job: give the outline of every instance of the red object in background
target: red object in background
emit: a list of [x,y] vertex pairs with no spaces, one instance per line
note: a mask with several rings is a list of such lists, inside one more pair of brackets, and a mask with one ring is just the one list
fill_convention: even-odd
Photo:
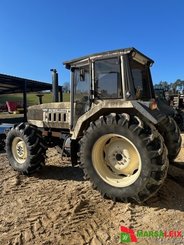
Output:
[[12,113],[17,110],[17,102],[6,101],[6,103],[8,110],[9,113]]

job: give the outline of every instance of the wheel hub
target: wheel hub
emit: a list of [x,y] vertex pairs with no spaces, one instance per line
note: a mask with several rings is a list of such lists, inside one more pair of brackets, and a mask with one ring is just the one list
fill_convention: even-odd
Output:
[[107,165],[115,170],[115,171],[118,170],[120,171],[124,169],[129,165],[130,161],[130,157],[129,153],[127,149],[123,149],[121,139],[116,139],[114,138],[110,140],[110,141],[105,148],[105,160],[107,161]]
[[122,154],[117,153],[116,158],[117,161],[121,161],[123,158]]
[[19,157],[23,157],[25,153],[25,144],[24,146],[23,142],[19,142],[16,147],[17,153]]
[[23,164],[25,161],[27,157],[27,150],[26,143],[24,142],[22,138],[18,137],[14,138],[14,139],[12,143],[12,152],[15,159],[19,164]]

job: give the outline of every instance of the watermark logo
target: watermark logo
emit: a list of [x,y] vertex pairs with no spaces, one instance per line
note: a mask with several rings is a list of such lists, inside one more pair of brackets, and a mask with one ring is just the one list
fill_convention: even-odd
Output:
[[163,231],[162,230],[156,231],[140,230],[136,231],[132,229],[128,228],[124,226],[121,226],[120,229],[121,232],[113,238],[117,239],[116,240],[116,242],[121,243],[138,242],[138,239],[146,238],[146,239],[150,238],[151,239],[163,239],[168,238],[173,239],[178,238],[182,239],[183,237],[182,231],[181,230],[175,231],[177,230]]
[[120,229],[121,230],[120,237],[120,242],[124,243],[123,242],[129,243],[127,242],[137,242],[137,238],[134,232],[135,231],[131,229],[123,226],[121,226]]

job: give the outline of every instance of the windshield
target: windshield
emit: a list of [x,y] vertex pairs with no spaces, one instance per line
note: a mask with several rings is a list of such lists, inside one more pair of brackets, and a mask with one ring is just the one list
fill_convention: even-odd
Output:
[[130,64],[131,72],[133,80],[136,99],[147,100],[151,99],[152,97],[151,83],[152,84],[149,70],[149,66],[141,64],[138,62],[132,59],[130,59]]

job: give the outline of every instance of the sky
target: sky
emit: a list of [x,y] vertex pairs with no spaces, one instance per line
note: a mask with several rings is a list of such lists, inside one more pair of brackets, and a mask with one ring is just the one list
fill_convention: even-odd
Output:
[[130,47],[134,47],[156,61],[151,69],[153,82],[156,83],[163,81],[173,82],[179,79],[184,80],[184,0],[67,0],[0,0],[0,73],[32,79],[47,82],[51,82],[51,68],[56,68],[59,75],[59,84],[70,81],[70,75],[63,65],[64,61],[97,52]]

